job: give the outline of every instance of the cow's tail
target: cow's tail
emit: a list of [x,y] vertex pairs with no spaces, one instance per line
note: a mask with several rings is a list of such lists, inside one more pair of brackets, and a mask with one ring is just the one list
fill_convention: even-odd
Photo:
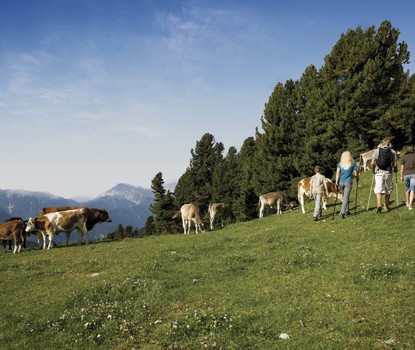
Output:
[[181,215],[181,213],[182,212],[178,211],[172,216],[172,219],[175,219]]
[[205,220],[209,218],[210,218],[211,208],[212,208],[212,204],[209,204],[208,209],[204,217]]

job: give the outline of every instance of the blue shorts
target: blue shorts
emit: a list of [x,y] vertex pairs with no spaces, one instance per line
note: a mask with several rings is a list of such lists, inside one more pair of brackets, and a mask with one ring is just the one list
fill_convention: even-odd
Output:
[[405,192],[412,191],[414,191],[415,193],[415,174],[409,174],[411,175],[406,175],[404,176]]

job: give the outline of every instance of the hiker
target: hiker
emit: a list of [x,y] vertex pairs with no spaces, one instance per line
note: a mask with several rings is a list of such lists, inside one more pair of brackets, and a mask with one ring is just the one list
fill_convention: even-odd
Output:
[[385,194],[384,211],[387,212],[390,210],[389,205],[390,196],[393,189],[393,185],[392,170],[397,173],[397,153],[393,150],[389,139],[385,139],[380,144],[372,156],[372,160],[371,164],[375,179],[375,183],[374,192],[377,198],[377,208],[376,213],[380,214],[382,211],[382,194]]
[[321,174],[321,170],[320,166],[315,166],[315,175],[312,176],[310,183],[310,196],[311,200],[314,196],[315,202],[315,207],[314,211],[313,216],[314,221],[317,221],[319,216],[321,216],[321,201],[324,190],[328,198],[327,180],[325,176]]
[[356,164],[353,160],[351,153],[348,151],[344,151],[341,156],[340,162],[338,163],[336,173],[336,186],[339,186],[341,192],[343,196],[342,199],[342,204],[340,212],[340,218],[344,219],[346,214],[350,214],[349,209],[349,198],[352,187],[353,180],[353,176],[355,176],[357,181],[359,180],[358,175],[358,168]]
[[413,203],[415,188],[415,161],[414,146],[409,144],[406,148],[405,154],[401,160],[401,169],[400,167],[401,181],[405,184],[406,205],[410,211],[413,209]]

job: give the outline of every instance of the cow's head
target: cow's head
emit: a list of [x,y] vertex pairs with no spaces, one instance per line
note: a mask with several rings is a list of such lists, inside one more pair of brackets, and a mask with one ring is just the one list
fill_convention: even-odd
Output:
[[290,201],[287,205],[287,209],[291,211],[298,206],[298,202],[296,201]]
[[29,218],[29,219],[26,226],[25,230],[28,234],[29,233],[33,232],[37,230],[36,223],[37,225],[37,217],[33,217],[35,218]]
[[112,220],[109,216],[108,211],[107,213],[106,209],[101,209],[100,212],[100,220],[103,222],[112,222]]

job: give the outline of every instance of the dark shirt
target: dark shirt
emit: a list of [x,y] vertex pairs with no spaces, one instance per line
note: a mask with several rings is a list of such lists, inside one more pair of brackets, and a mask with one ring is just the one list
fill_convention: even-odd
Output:
[[415,154],[412,152],[407,152],[401,160],[401,165],[403,165],[403,176],[414,174],[415,174]]

